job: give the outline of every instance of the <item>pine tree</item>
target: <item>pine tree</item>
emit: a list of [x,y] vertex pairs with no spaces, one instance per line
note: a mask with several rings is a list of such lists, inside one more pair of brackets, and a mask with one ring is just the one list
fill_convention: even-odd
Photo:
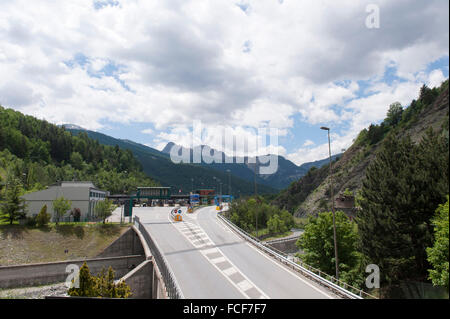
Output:
[[36,220],[37,224],[39,227],[46,226],[49,222],[51,218],[51,216],[48,212],[47,214],[47,205],[44,205],[41,209],[39,213],[36,217]]
[[79,288],[73,287],[68,290],[68,294],[71,296],[95,297],[95,283],[96,283],[92,276],[91,276],[89,268],[86,263],[85,261],[79,271]]
[[361,240],[360,247],[362,252],[370,261],[380,267],[381,284],[385,286],[398,283],[407,279],[425,280],[427,266],[425,249],[431,245],[432,239],[432,228],[430,220],[437,205],[443,202],[448,191],[448,145],[443,137],[439,137],[429,130],[419,145],[415,145],[408,137],[398,140],[392,135],[387,137],[381,150],[366,171],[359,203],[361,207],[357,220]]
[[4,193],[5,193],[3,202],[1,206],[0,215],[0,220],[7,221],[12,225],[14,221],[24,218],[26,214],[25,210],[26,208],[25,201],[21,197],[23,190],[20,181],[16,178],[11,175],[8,175],[6,183]]
[[126,283],[121,281],[116,284],[114,281],[115,273],[111,266],[108,270],[107,274],[104,267],[96,277],[91,275],[89,268],[85,261],[79,271],[79,288],[72,287],[67,291],[70,296],[94,297],[113,298],[127,298],[132,295],[130,287]]

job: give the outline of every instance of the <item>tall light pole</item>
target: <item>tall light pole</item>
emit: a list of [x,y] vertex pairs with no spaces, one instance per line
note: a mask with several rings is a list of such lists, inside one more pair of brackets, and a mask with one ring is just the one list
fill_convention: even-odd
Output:
[[[257,161],[257,156],[256,159],[254,173],[254,184],[255,200],[258,205],[257,187],[256,177]],[[256,233],[256,237],[258,237],[258,212],[256,209],[255,214],[255,223]]]
[[329,154],[330,174],[330,191],[332,207],[333,225],[334,244],[335,254],[335,263],[336,275],[336,279],[339,279],[339,269],[338,252],[337,245],[336,230],[335,217],[334,200],[333,181],[332,176],[333,178],[332,171],[331,149],[330,134],[330,128],[326,127],[321,127],[322,130],[326,130],[328,133]]
[[228,188],[228,195],[231,195],[231,173],[230,169],[227,169],[229,179],[228,183],[229,181],[228,185],[229,183]]
[[257,188],[256,175],[257,165],[255,162],[254,175],[254,186],[255,200],[257,197]]

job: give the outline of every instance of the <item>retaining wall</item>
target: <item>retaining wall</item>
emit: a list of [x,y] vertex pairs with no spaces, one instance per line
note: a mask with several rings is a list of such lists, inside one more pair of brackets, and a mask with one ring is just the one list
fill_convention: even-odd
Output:
[[121,281],[123,281],[130,286],[132,294],[131,298],[136,299],[153,299],[152,292],[154,283],[153,282],[153,275],[154,269],[152,260],[145,260],[134,269],[121,278]]
[[66,267],[71,264],[75,264],[81,267],[85,260],[90,270],[91,274],[96,275],[100,272],[102,268],[108,269],[110,265],[115,271],[115,277],[120,278],[145,260],[145,257],[141,255],[135,255],[133,256],[127,256],[87,259],[74,260],[59,262],[43,263],[22,265],[4,266],[0,266],[0,289],[10,288],[45,285],[45,284],[60,283],[65,281],[69,274],[66,270]]
[[281,251],[285,253],[295,253],[299,251],[299,249],[296,245],[296,243],[299,237],[295,237],[293,238],[280,241],[274,240],[276,241],[270,241],[265,243],[277,250]]
[[132,298],[155,299],[166,299],[167,295],[161,274],[151,255],[150,250],[143,236],[135,226],[133,226],[124,233],[95,258],[56,262],[23,265],[5,266],[0,266],[0,289],[34,286],[64,282],[70,274],[66,272],[66,267],[71,264],[75,264],[80,267],[86,261],[91,273],[96,276],[104,266],[107,269],[110,265],[115,271],[115,277],[119,280],[124,281],[130,286],[132,294]]
[[117,239],[101,252],[96,258],[108,257],[112,257],[132,255],[145,255],[144,249],[138,234],[137,235],[136,230],[131,227]]

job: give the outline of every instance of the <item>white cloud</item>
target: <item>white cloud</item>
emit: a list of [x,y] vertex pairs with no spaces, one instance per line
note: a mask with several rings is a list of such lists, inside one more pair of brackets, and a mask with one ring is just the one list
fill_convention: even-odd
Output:
[[428,77],[428,81],[426,81],[427,86],[432,88],[435,87],[439,87],[446,79],[446,78],[443,74],[442,70],[436,69],[431,72]]
[[[430,87],[439,86],[445,79],[441,70],[434,70],[428,73],[423,72],[419,73],[410,81],[401,82],[395,81],[390,85],[379,82],[374,82],[370,88],[372,94],[366,97],[356,98],[345,105],[345,108],[349,110],[348,115],[348,127],[342,135],[336,133],[332,133],[331,144],[332,155],[340,153],[344,149],[350,147],[354,140],[362,129],[366,128],[373,123],[378,123],[385,119],[389,106],[394,102],[398,101],[404,106],[408,106],[413,99],[417,99],[421,86],[425,83]],[[288,154],[286,157],[298,165],[303,163],[325,158],[328,156],[328,143],[323,143],[312,148],[307,146],[313,145],[307,140],[302,147]]]
[[315,143],[314,142],[310,140],[306,140],[304,144],[303,143],[303,147],[305,147],[315,145]]
[[144,134],[148,134],[150,135],[154,134],[154,130],[153,130],[149,128],[147,129],[145,129],[140,132]]
[[[142,132],[159,136],[158,147],[172,138],[174,142],[185,142],[181,128],[188,129],[195,118],[212,128],[220,124],[233,126],[235,131],[248,136],[244,128],[266,126],[277,127],[281,136],[287,136],[297,118],[315,125],[321,123],[349,124],[351,133],[342,138],[345,145],[360,128],[383,118],[390,103],[397,100],[407,104],[423,82],[431,86],[445,79],[442,70],[425,71],[430,62],[448,55],[448,2],[438,0],[376,1],[381,10],[381,29],[367,29],[364,22],[366,17],[365,5],[374,1],[292,1],[248,0],[239,2],[240,8],[234,1],[122,1],[96,8],[92,0],[36,1],[0,1],[0,73],[8,75],[0,78],[0,100],[2,104],[56,123],[73,123],[89,129],[99,129],[111,123],[144,122],[154,127],[154,131]],[[388,84],[381,81],[387,66],[395,68],[396,74],[407,82]],[[358,81],[373,81],[366,91],[368,96],[360,97]],[[309,157],[322,154],[318,146],[296,154]]]

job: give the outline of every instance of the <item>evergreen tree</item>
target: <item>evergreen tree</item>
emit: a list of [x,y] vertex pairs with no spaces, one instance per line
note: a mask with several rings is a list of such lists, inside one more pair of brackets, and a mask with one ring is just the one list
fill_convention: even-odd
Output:
[[117,283],[114,283],[115,272],[110,266],[106,274],[104,267],[97,276],[92,276],[85,261],[79,271],[79,288],[73,287],[68,290],[68,294],[71,296],[90,297],[117,298],[127,298],[132,295],[130,287],[126,283],[121,281]]
[[9,175],[7,179],[6,184],[4,190],[4,199],[1,208],[0,220],[7,221],[11,224],[15,221],[24,218],[26,214],[25,210],[26,208],[25,201],[21,197],[23,190],[19,180],[13,176]]
[[397,125],[400,121],[402,118],[403,107],[402,106],[399,102],[396,102],[391,104],[387,113],[387,118],[386,116],[385,123],[388,125],[393,127]]
[[73,136],[63,128],[57,126],[10,109],[5,109],[0,106],[0,169],[6,171],[11,170],[16,177],[22,179],[22,173],[27,173],[26,182],[24,186],[27,191],[33,190],[38,184],[38,190],[59,180],[89,180],[94,182],[96,186],[116,193],[133,190],[139,185],[156,186],[156,183],[145,175],[139,162],[130,151],[110,146],[101,145],[92,139],[83,131],[77,136]]
[[429,131],[418,147],[408,137],[398,140],[392,135],[387,137],[381,150],[366,171],[359,202],[361,209],[357,218],[358,228],[361,240],[360,245],[361,252],[366,256],[371,263],[377,264],[380,268],[382,286],[396,284],[406,279],[425,280],[427,265],[425,248],[431,245],[432,236],[430,220],[435,207],[442,202],[448,192],[448,145],[444,138],[440,137]]
[[68,290],[68,294],[71,296],[75,296],[94,297],[95,295],[95,288],[96,282],[90,273],[89,267],[88,267],[86,262],[84,262],[79,272],[79,288],[73,287]]
[[36,217],[36,222],[39,228],[40,227],[48,225],[49,222],[51,218],[51,216],[48,212],[47,214],[47,205],[44,205],[41,209],[39,213]]

